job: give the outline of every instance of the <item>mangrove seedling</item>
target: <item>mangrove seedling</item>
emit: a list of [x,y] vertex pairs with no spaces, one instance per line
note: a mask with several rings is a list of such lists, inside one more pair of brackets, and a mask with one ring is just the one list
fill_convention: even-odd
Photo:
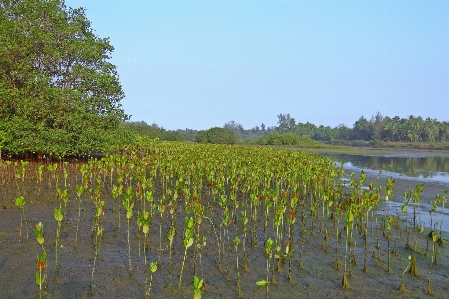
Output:
[[77,223],[76,231],[75,248],[79,247],[78,246],[78,240],[79,224],[80,220],[81,204],[81,197],[85,190],[83,185],[76,185],[77,195],[77,196],[79,200],[78,213],[79,213]]
[[342,287],[347,289],[351,288],[351,287],[348,281],[347,274],[347,263],[348,247],[348,243],[350,231],[352,228],[353,223],[354,219],[354,213],[355,205],[353,204],[352,203],[349,209],[345,215],[346,225],[346,236],[345,245],[344,266],[344,273],[341,285]]
[[[34,228],[33,232],[36,238],[36,240],[41,246],[43,252],[40,256],[44,258],[40,260],[44,263],[40,265],[40,269],[41,271],[40,272],[38,267],[39,276],[39,281],[38,285],[40,286],[40,296],[43,283],[46,282],[47,272],[47,266],[46,251],[43,245],[45,238],[44,240],[44,235],[43,226],[42,222],[39,222],[39,223],[35,225],[35,230]],[[45,272],[46,273],[42,274],[42,269],[45,268]],[[39,257],[38,259],[38,263],[39,263]],[[37,280],[36,278],[36,282],[38,282]]]
[[58,246],[60,234],[61,222],[63,219],[62,206],[61,208],[61,205],[59,209],[55,208],[54,213],[54,217],[57,222],[56,234],[55,247],[55,252],[56,270],[54,279],[57,283],[59,280],[59,273],[58,254]]
[[428,282],[427,286],[426,293],[431,294],[433,294],[433,290],[432,290],[430,281],[431,279],[432,271],[432,267],[434,263],[435,254],[436,242],[438,241],[439,237],[438,233],[434,231],[431,232],[432,244],[432,256],[430,264],[428,278]]
[[131,259],[130,238],[130,218],[132,217],[133,213],[133,209],[134,203],[133,201],[134,193],[131,186],[128,186],[125,193],[123,193],[124,198],[123,203],[123,205],[127,212],[126,216],[127,218],[128,230],[127,234],[128,250],[128,254],[129,274],[130,279],[132,276],[132,263]]
[[67,231],[67,227],[66,223],[67,219],[67,205],[69,198],[69,194],[67,189],[64,189],[63,192],[60,188],[56,188],[57,193],[58,195],[58,199],[63,201],[64,203],[64,211],[63,211],[65,222],[64,220],[63,227],[63,232],[66,233]]
[[27,220],[25,216],[24,210],[25,200],[23,196],[19,196],[15,201],[15,205],[19,207],[22,211],[20,223],[19,236],[19,247],[20,249],[20,244],[22,232],[22,228],[23,218],[25,221],[25,225],[27,233],[26,234],[27,240],[28,238],[28,231]]
[[406,287],[405,286],[404,278],[405,274],[410,266],[411,264],[411,257],[409,254],[408,259],[408,263],[406,267],[402,273],[402,274],[401,284],[398,290],[402,293],[406,293],[407,291]]
[[194,286],[193,297],[195,299],[201,299],[201,289],[203,285],[203,279],[200,280],[196,275],[194,276],[193,285]]
[[94,218],[93,223],[94,221],[94,228],[95,236],[94,240],[95,244],[94,245],[95,249],[94,256],[94,260],[92,268],[90,286],[89,295],[93,295],[93,285],[94,273],[96,265],[96,261],[98,260],[100,248],[100,243],[102,239],[103,234],[102,223],[102,217],[104,214],[104,201],[102,201],[98,199],[96,203],[96,206]]
[[238,293],[238,298],[243,298],[243,296],[241,288],[240,272],[239,263],[238,250],[238,246],[240,242],[240,240],[237,235],[236,237],[235,235],[234,241],[234,245],[236,257],[236,262],[237,280],[236,285]]
[[181,295],[182,276],[184,268],[187,252],[188,248],[193,245],[194,240],[193,235],[194,237],[194,221],[192,217],[188,218],[190,219],[185,218],[185,228],[183,244],[184,248],[184,255],[179,278],[178,290],[179,292],[179,299]]
[[394,216],[392,215],[390,215],[389,218],[387,225],[388,232],[387,236],[388,250],[388,256],[387,271],[388,273],[392,273],[390,265],[391,258],[389,257],[391,256],[390,249],[391,230],[391,229],[394,224]]
[[[418,269],[417,266],[416,250],[415,249],[412,259],[412,261],[410,269],[410,274],[415,277],[419,275]],[[415,239],[414,243],[415,243],[414,247],[417,248],[417,244],[416,233],[415,231]],[[424,231],[424,227],[421,227],[419,233],[421,233]]]
[[155,261],[150,263],[150,279],[149,286],[146,293],[145,298],[146,299],[150,299],[150,294],[152,283],[152,276],[157,270],[157,261]]
[[39,285],[39,298],[42,298],[42,285],[44,284],[45,280],[45,274],[43,274],[43,269],[45,268],[46,262],[46,253],[47,252],[43,251],[40,256],[37,257],[37,261],[36,266],[37,270],[35,280],[37,285]]
[[246,226],[249,220],[247,216],[247,212],[248,211],[244,210],[242,211],[241,212],[242,216],[242,220],[241,220],[243,227],[243,234],[244,232],[243,239],[243,244],[242,242],[243,247],[242,266],[244,271],[247,272],[248,270],[248,260],[246,250],[246,238],[248,229]]
[[167,235],[167,239],[169,243],[169,279],[168,288],[171,288],[172,286],[171,278],[172,270],[172,253],[173,243],[176,232],[175,227],[173,226],[171,226]]
[[266,299],[268,299],[268,289],[270,282],[269,284],[268,278],[270,270],[270,261],[272,257],[272,254],[274,245],[274,241],[270,238],[269,238],[266,243],[265,247],[266,261],[266,280],[263,280],[256,282],[257,285],[266,287]]
[[39,166],[38,164],[36,176],[37,176],[38,191],[38,195],[40,195],[41,188],[42,182],[42,178],[44,166],[45,165],[41,164]]

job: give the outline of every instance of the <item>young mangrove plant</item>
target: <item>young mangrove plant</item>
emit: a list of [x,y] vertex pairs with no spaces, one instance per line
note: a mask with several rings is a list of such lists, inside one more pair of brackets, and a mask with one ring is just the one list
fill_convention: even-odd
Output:
[[18,238],[19,244],[19,249],[20,251],[21,238],[22,232],[22,228],[23,218],[25,221],[26,233],[26,237],[28,240],[28,230],[27,219],[26,219],[24,210],[25,200],[23,196],[19,196],[15,201],[15,205],[19,207],[22,211],[21,215],[19,233],[19,240]]
[[130,235],[130,220],[133,214],[133,209],[134,203],[133,201],[134,193],[132,189],[132,186],[128,186],[125,193],[123,193],[124,198],[123,203],[123,205],[127,212],[126,214],[128,226],[127,236],[128,248],[128,256],[129,274],[130,279],[132,276],[132,263],[131,256]]
[[269,286],[270,282],[268,280],[270,269],[270,261],[272,258],[273,252],[274,242],[270,237],[266,242],[265,246],[266,264],[266,280],[262,280],[255,283],[259,286],[265,286],[266,288],[266,299],[268,299],[268,294]]
[[409,254],[408,259],[408,263],[406,267],[402,273],[401,284],[398,290],[399,290],[400,293],[406,293],[407,291],[406,287],[405,286],[404,278],[405,274],[410,266],[411,264],[411,257]]
[[69,200],[69,194],[67,189],[64,189],[63,192],[60,188],[56,188],[58,196],[58,199],[64,203],[64,208],[63,212],[64,216],[63,228],[63,232],[66,233],[68,231],[67,228],[67,204]]
[[46,253],[47,252],[43,251],[40,256],[37,257],[37,261],[36,266],[37,270],[35,280],[37,285],[39,285],[39,298],[42,298],[42,285],[44,284],[45,280],[45,276],[43,272],[44,269],[46,264]]
[[99,200],[97,197],[96,201],[96,205],[94,218],[93,223],[94,221],[94,260],[92,268],[91,276],[90,285],[89,295],[93,295],[93,286],[94,274],[97,260],[98,260],[100,249],[100,245],[103,235],[103,230],[102,225],[104,213],[104,201]]
[[[143,246],[144,254],[144,259],[145,279],[145,290],[147,287],[147,273],[146,269],[147,261],[146,247],[146,243],[150,229],[151,221],[149,213],[147,211],[143,210],[138,216],[137,223],[138,227],[142,229],[142,231],[144,234],[144,242]],[[139,249],[140,247],[140,239],[139,241]]]
[[[46,251],[43,245],[45,240],[44,237],[44,230],[42,222],[39,222],[39,223],[35,225],[35,230],[34,228],[33,232],[36,238],[36,241],[41,245],[42,251],[41,255],[39,257],[38,255],[37,267],[36,278],[36,282],[39,286],[39,297],[42,298],[42,286],[46,283],[47,271],[47,264]],[[43,273],[44,268],[45,272]]]
[[[415,188],[413,188],[410,192],[411,199],[412,199],[414,203],[413,208],[413,215],[414,227],[413,231],[414,241],[412,263],[410,268],[410,272],[412,276],[417,276],[419,275],[417,267],[417,264],[416,253],[420,251],[417,242],[417,237],[416,216],[416,207],[419,203],[420,198],[420,194],[422,193],[424,186],[424,184],[417,184]],[[422,233],[424,228],[421,226],[419,233]]]
[[36,173],[38,189],[38,195],[40,195],[42,184],[42,179],[44,166],[43,164],[39,164],[37,167],[37,171]]
[[61,225],[61,221],[63,220],[63,215],[62,208],[60,205],[60,208],[55,208],[54,213],[54,217],[57,222],[56,234],[55,245],[55,261],[56,267],[54,280],[55,282],[59,282],[59,272],[58,253],[59,241]]
[[193,245],[194,240],[193,235],[194,237],[194,221],[192,217],[191,216],[188,220],[186,217],[184,227],[184,229],[185,227],[183,244],[184,248],[184,252],[183,261],[181,266],[181,270],[179,278],[178,289],[179,293],[179,298],[181,297],[181,293],[182,277],[183,272],[186,258],[188,248]]
[[169,278],[168,287],[166,288],[171,289],[172,287],[172,283],[171,279],[172,271],[172,253],[173,243],[176,232],[175,227],[172,225],[169,230],[167,235],[167,239],[169,243],[169,265],[168,274]]
[[352,203],[345,215],[346,225],[346,236],[345,245],[344,266],[344,273],[341,285],[343,288],[347,289],[351,288],[347,276],[347,262],[348,250],[348,246],[350,231],[352,229],[354,218],[354,211],[355,207]]
[[150,280],[148,288],[145,295],[145,299],[150,299],[150,293],[152,285],[153,275],[157,270],[157,261],[155,261],[150,263]]
[[246,250],[246,240],[248,228],[246,226],[249,221],[248,217],[247,216],[247,212],[246,210],[242,210],[241,212],[242,216],[241,223],[242,221],[243,229],[243,240],[242,245],[243,249],[242,262],[242,267],[245,272],[249,271],[248,270],[248,260]]
[[239,262],[238,249],[238,245],[240,244],[240,240],[237,235],[234,238],[234,245],[236,257],[236,264],[237,278],[236,285],[238,294],[238,298],[243,298],[243,295],[241,287],[240,272]]
[[435,253],[436,244],[439,239],[439,236],[437,232],[433,231],[431,232],[432,246],[432,255],[430,264],[429,269],[428,280],[426,292],[428,294],[433,294],[433,289],[432,291],[431,283],[432,267],[434,263]]
[[391,256],[390,247],[391,233],[391,229],[394,224],[394,216],[390,214],[387,225],[387,230],[388,232],[386,238],[387,238],[388,250],[388,256],[387,269],[387,273],[392,273],[391,268]]
[[203,285],[203,279],[200,280],[195,274],[193,282],[194,289],[193,294],[193,299],[201,299],[201,289]]
[[[339,233],[340,219],[343,214],[343,211],[340,205],[335,208],[334,215],[336,219],[336,226],[335,224],[336,232],[336,236],[335,253],[336,255],[334,263],[334,269],[338,271],[339,269],[340,271],[340,262],[338,258],[339,256],[338,247],[339,249],[339,241],[340,235]],[[302,250],[301,248],[301,252],[302,254]]]
[[75,246],[76,249],[78,246],[78,239],[79,225],[81,213],[81,197],[85,190],[83,185],[76,185],[77,194],[78,200],[79,198],[78,213],[78,217],[76,229]]

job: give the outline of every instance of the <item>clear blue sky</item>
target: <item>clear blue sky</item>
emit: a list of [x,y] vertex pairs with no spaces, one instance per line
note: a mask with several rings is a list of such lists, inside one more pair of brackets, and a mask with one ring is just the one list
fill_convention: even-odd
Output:
[[132,115],[133,122],[143,120],[150,124],[155,123],[167,129],[206,129],[233,120],[248,128],[264,123],[268,126],[276,125],[278,113],[288,113],[298,121],[334,127],[343,123],[350,127],[362,115],[370,119],[378,110],[385,116],[407,117],[411,115],[435,118],[441,121],[449,121],[449,1],[205,1],[65,0],[68,7],[84,7],[97,35],[109,38],[115,49],[111,61],[117,67],[126,97],[122,102],[125,112]]

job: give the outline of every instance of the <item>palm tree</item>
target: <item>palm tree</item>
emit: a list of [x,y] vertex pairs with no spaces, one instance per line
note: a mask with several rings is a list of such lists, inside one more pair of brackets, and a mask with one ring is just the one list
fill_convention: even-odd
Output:
[[423,127],[426,136],[426,140],[430,142],[434,142],[435,141],[435,137],[439,135],[438,134],[439,129],[437,123],[439,122],[435,119],[426,118],[424,125],[424,129]]
[[[409,132],[410,130],[414,131],[412,135],[414,136],[414,141],[422,141],[421,132],[422,134],[423,124],[423,120],[421,116],[415,117],[412,115],[410,115],[409,118],[409,128],[410,126]],[[410,139],[410,131],[408,134]]]
[[449,141],[449,122],[443,121],[443,122],[439,124],[439,128],[440,134],[439,133],[442,142],[447,141]]

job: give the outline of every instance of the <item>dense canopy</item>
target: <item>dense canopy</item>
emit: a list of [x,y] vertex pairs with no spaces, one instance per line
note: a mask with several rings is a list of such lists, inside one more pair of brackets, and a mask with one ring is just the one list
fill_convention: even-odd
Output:
[[11,154],[40,153],[59,156],[87,154],[97,151],[102,151],[109,146],[113,138],[111,133],[115,132],[121,122],[128,118],[121,107],[120,102],[124,95],[115,66],[108,61],[113,50],[108,38],[101,38],[95,35],[83,8],[74,9],[66,7],[63,0],[20,0],[16,1],[0,0],[0,131],[3,137],[0,141],[0,148]]

